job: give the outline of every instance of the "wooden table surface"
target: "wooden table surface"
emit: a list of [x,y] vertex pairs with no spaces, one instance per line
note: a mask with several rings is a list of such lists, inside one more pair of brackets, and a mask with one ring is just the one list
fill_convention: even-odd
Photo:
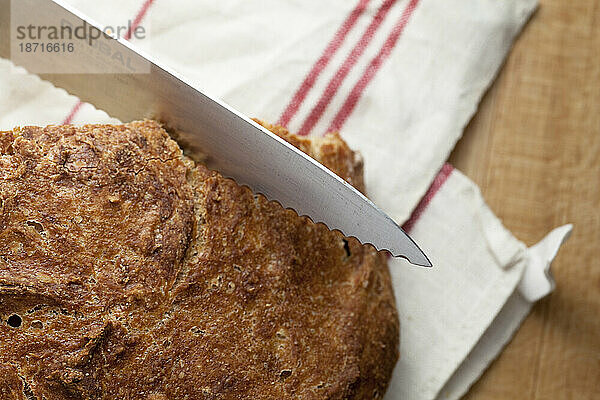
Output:
[[449,161],[479,184],[488,204],[514,234],[528,245],[534,244],[553,228],[569,222],[575,225],[573,234],[552,265],[557,287],[554,293],[537,304],[512,341],[465,398],[470,399],[600,399],[600,0],[541,0],[541,6],[517,42],[497,80],[485,97],[477,114],[471,122]]

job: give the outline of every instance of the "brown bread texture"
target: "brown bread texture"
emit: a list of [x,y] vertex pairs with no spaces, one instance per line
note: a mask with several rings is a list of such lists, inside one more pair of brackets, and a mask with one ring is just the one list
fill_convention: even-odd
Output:
[[[385,255],[299,216],[190,160],[157,122],[149,120],[120,125],[25,127],[0,133],[0,399],[46,400],[69,399],[382,399],[398,356],[399,323]],[[278,126],[264,125],[363,191],[362,161],[336,134],[317,139],[300,138]]]

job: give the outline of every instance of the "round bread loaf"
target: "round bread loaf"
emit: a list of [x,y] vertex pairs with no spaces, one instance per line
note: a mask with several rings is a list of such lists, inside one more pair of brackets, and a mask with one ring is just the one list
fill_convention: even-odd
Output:
[[[0,399],[165,399],[375,399],[382,398],[398,356],[399,324],[385,255],[295,214],[188,159],[157,122],[145,121],[116,126],[107,125],[28,127],[0,133]],[[313,140],[296,137],[280,127],[267,127],[327,166],[356,187],[364,191],[361,160],[336,134]]]

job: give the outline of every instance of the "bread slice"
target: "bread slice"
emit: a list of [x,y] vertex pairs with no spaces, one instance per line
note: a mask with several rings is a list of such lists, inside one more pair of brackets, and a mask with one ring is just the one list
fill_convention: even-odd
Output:
[[[399,324],[385,256],[297,215],[186,158],[179,147],[155,121],[145,121],[116,126],[107,125],[26,127],[0,134],[0,399],[367,399],[382,398],[398,356]],[[359,189],[364,191],[361,160],[336,134],[320,139],[299,138],[280,127],[265,126],[324,164]]]

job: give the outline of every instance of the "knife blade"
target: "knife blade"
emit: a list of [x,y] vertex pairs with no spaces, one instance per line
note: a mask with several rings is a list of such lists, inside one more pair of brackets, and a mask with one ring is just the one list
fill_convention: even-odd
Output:
[[[120,53],[118,62],[136,66],[146,66],[147,70],[142,73],[62,73],[40,74],[42,78],[47,80],[123,121],[151,118],[161,121],[178,134],[176,140],[185,146],[199,149],[210,157],[210,167],[267,198],[310,218],[314,222],[324,223],[329,229],[341,231],[345,236],[357,238],[361,243],[371,244],[378,250],[387,250],[395,257],[401,257],[416,265],[431,267],[430,261],[411,238],[388,216],[357,190],[319,163],[228,105],[204,92],[167,67],[159,64],[126,40],[106,37],[111,54]],[[101,26],[61,0],[37,0],[30,13],[43,13],[43,17],[52,20],[86,25],[100,32]],[[91,57],[89,52],[75,51],[67,56],[43,58],[45,63],[53,63],[53,71],[81,70],[98,62],[98,58]],[[6,21],[10,4],[10,0],[0,0],[0,9],[3,15],[3,30],[0,39],[0,57],[10,58],[11,46]],[[104,57],[100,62],[111,63],[111,57]],[[118,66],[106,64],[107,71]]]

